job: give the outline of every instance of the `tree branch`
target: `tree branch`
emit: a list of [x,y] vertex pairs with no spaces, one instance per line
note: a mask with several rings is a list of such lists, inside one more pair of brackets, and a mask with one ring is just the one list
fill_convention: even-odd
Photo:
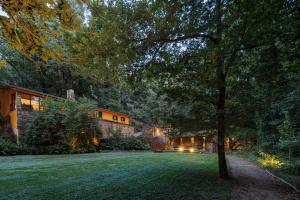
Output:
[[234,63],[237,56],[237,53],[240,51],[255,49],[255,48],[263,46],[269,43],[265,42],[265,43],[257,44],[255,44],[247,46],[234,49],[230,54],[229,60],[228,61],[225,66],[225,73],[226,75],[228,71],[230,66]]
[[212,40],[210,41],[215,42],[217,39],[209,35],[202,33],[198,34],[187,35],[173,38],[161,38],[152,40],[151,38],[146,38],[135,40],[132,41],[136,42],[140,42],[151,41],[155,43],[160,42],[166,43],[170,43],[182,41],[192,39],[197,39],[202,38],[207,39],[205,38]]

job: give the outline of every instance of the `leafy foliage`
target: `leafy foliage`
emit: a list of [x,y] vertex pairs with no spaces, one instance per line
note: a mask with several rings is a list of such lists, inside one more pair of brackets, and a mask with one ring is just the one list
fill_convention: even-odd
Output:
[[101,150],[148,150],[150,149],[149,144],[147,144],[138,139],[134,138],[122,138],[124,139],[118,138],[112,138],[108,139],[105,139],[101,140],[100,149]]
[[15,1],[3,0],[1,3],[2,12],[6,14],[1,16],[0,24],[3,35],[9,42],[12,47],[29,56],[30,57],[36,54],[41,58],[46,61],[50,58],[63,56],[58,53],[61,48],[59,44],[55,44],[55,50],[52,50],[53,46],[49,45],[54,38],[58,36],[61,30],[74,30],[80,26],[80,19],[71,5],[67,0],[52,1],[44,0],[26,0],[16,3]]
[[0,155],[5,155],[3,156],[12,155],[19,155],[26,154],[30,153],[30,149],[27,145],[23,144],[16,144],[16,143],[9,140],[5,140],[1,138],[0,139]]
[[75,152],[84,152],[95,151],[93,140],[94,137],[99,135],[99,131],[97,127],[97,122],[94,115],[95,105],[85,98],[81,98],[78,102],[66,100],[62,102],[61,101],[45,100],[45,112],[35,113],[31,121],[26,124],[26,143],[33,146],[38,153],[65,153],[70,151]]
[[[45,7],[45,1],[29,1],[9,7],[5,3],[4,8],[8,15],[3,22],[17,24],[13,21],[7,21],[14,15],[21,20],[28,20],[29,24],[40,24],[41,28],[51,28],[40,31],[42,38],[33,41],[33,46],[24,41],[25,49],[16,48],[21,52],[28,51],[33,48],[34,59],[41,61],[37,71],[32,61],[25,58],[14,50],[10,49],[2,37],[0,47],[1,57],[5,62],[0,69],[0,84],[15,84],[62,96],[66,89],[74,88],[77,95],[90,97],[104,107],[122,112],[128,113],[133,116],[132,124],[140,131],[146,126],[172,127],[174,131],[173,135],[183,134],[192,131],[219,129],[220,136],[228,135],[248,140],[259,149],[272,154],[278,152],[288,154],[290,147],[299,144],[300,116],[300,66],[299,7],[296,1],[267,0],[262,2],[240,1],[128,1],[93,1],[88,4],[87,10],[77,7],[78,17],[90,13],[89,19],[80,28],[79,32],[65,31],[65,17],[74,11],[74,6],[66,1],[66,7]],[[75,115],[78,110],[71,110],[66,117],[67,121],[62,121],[62,126],[68,126],[68,130],[76,135],[82,143],[87,144],[87,139],[80,136],[80,126],[71,126],[71,121],[78,120],[85,124],[86,115],[80,117]],[[22,26],[13,27],[9,24],[8,28],[3,30],[3,36],[10,42],[18,43],[17,36],[23,41],[27,36]],[[59,52],[64,51],[64,63],[45,59],[46,55],[42,48],[51,47]],[[299,148],[293,148],[293,157],[299,157]],[[65,15],[57,21],[53,20],[65,9]],[[32,4],[38,5],[33,13],[27,9]],[[57,38],[50,37],[52,32],[58,33]],[[13,8],[17,8],[10,15],[9,10]],[[288,118],[282,111],[288,112]],[[50,43],[44,47],[45,41]],[[41,21],[46,17],[50,19]]]

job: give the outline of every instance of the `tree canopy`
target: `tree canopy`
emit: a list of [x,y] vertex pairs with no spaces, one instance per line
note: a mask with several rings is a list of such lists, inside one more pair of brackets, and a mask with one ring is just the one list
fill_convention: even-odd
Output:
[[[300,125],[300,90],[299,86],[300,80],[300,18],[299,3],[295,1],[268,0],[264,1],[169,1],[165,0],[157,1],[101,1],[23,1],[17,5],[9,1],[3,1],[2,8],[8,16],[1,16],[2,35],[0,48],[1,58],[5,62],[0,69],[0,82],[29,87],[62,96],[67,88],[73,87],[78,95],[88,97],[108,108],[134,115],[134,125],[139,128],[146,125],[150,126],[171,127],[183,133],[204,130],[218,130],[218,141],[220,176],[224,178],[228,176],[226,167],[224,147],[224,135],[231,135],[250,140],[260,148],[274,151],[284,142],[283,132],[294,130],[293,138],[298,138]],[[36,60],[40,61],[38,69],[35,65]],[[295,145],[299,144],[299,140],[295,139]]]

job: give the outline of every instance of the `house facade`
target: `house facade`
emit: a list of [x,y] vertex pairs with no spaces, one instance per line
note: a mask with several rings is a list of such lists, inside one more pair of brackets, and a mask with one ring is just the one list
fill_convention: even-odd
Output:
[[133,136],[134,132],[134,127],[130,125],[131,116],[126,114],[112,111],[109,110],[104,108],[98,108],[96,112],[96,115],[99,119],[99,126],[102,132],[102,137],[104,138],[108,138],[116,135],[113,134],[122,134],[117,136],[120,136],[125,137],[129,137]]
[[[212,131],[204,130],[196,132],[195,134],[191,133],[185,133],[181,135],[170,137],[167,136],[168,131],[171,129],[167,128],[163,128],[153,127],[151,130],[153,138],[154,137],[159,137],[169,145],[175,149],[195,149],[203,151],[212,153],[216,153],[217,151],[217,135],[216,130]],[[243,146],[247,144],[247,141],[243,141],[239,139],[232,137],[225,137],[224,144],[225,149],[228,150],[233,150],[243,148]]]
[[[7,86],[0,89],[0,114],[4,121],[4,131],[7,135],[11,134],[15,137],[18,144],[22,136],[25,124],[33,112],[40,112],[44,111],[42,104],[43,99],[47,97],[59,100],[64,100],[64,98],[32,90],[25,88],[14,86]],[[102,108],[98,108],[95,113],[99,120],[98,122],[100,130],[102,130],[104,139],[110,136],[110,132],[119,131],[125,138],[133,135],[134,131],[134,127],[130,125],[130,121],[131,117],[129,115],[117,112],[114,112],[107,109]]]

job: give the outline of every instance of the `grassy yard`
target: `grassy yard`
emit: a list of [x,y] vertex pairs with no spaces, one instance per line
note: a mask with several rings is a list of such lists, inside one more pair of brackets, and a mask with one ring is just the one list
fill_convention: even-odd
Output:
[[196,154],[164,153],[138,152],[140,153],[115,152],[117,153],[104,153],[73,155],[51,155],[29,156],[0,157],[0,199],[123,199],[192,199],[228,199],[231,186],[229,182],[218,179],[217,159],[216,155]]

